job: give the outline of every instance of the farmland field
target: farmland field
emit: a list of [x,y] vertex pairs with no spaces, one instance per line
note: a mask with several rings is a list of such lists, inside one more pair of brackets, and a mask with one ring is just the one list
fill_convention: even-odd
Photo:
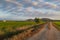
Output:
[[[27,30],[33,29],[33,30],[36,30],[36,28],[38,28],[38,27],[33,27],[38,24],[37,23],[33,21],[6,21],[5,23],[4,21],[0,21],[0,38],[2,40],[3,38],[9,38],[10,36],[17,35],[17,34],[22,33],[25,31],[25,34]],[[46,23],[42,21],[41,22],[39,22],[39,26],[41,24]],[[35,28],[35,29],[34,29]]]
[[26,25],[34,25],[35,23],[34,22],[24,21],[10,21],[4,22],[0,21],[0,35],[3,34],[10,32],[16,31],[15,30],[16,28],[24,26],[26,27]]
[[53,23],[57,26],[55,27],[60,30],[60,22],[57,21]]
[[[2,35],[7,34],[11,32],[15,32],[17,28],[23,27],[24,25],[24,28],[29,27],[29,25],[33,25],[37,24],[33,21],[8,21],[6,22],[0,21],[0,35]],[[44,22],[39,23],[42,24]]]

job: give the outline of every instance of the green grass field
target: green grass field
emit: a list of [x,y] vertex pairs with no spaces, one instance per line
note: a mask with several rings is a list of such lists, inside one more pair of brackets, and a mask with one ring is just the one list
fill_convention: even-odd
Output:
[[[7,22],[0,21],[0,35],[10,35],[12,33],[16,33],[16,31],[17,33],[16,28],[24,27],[25,28],[30,26],[28,25],[36,25],[38,23],[36,23],[33,21],[5,21]],[[46,23],[42,21],[38,24],[40,24]]]
[[60,22],[54,22],[54,23],[56,26],[56,28],[60,30]]
[[34,22],[30,21],[32,22],[26,21],[10,21],[4,22],[0,21],[0,35],[3,34],[10,32],[16,31],[15,30],[15,29],[23,26],[30,25],[34,25],[36,23]]

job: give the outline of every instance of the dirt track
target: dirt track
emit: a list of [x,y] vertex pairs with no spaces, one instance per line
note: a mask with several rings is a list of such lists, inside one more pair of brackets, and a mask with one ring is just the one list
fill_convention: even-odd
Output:
[[52,22],[48,22],[50,23],[45,24],[44,28],[38,33],[35,35],[27,39],[28,40],[60,40],[60,31],[59,31],[53,26]]

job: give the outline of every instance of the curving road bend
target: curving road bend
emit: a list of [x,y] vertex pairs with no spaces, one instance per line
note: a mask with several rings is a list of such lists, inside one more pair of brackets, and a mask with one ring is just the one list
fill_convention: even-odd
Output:
[[48,22],[50,23],[45,24],[44,28],[38,33],[31,37],[26,40],[60,40],[60,31],[59,31],[53,26],[52,22]]

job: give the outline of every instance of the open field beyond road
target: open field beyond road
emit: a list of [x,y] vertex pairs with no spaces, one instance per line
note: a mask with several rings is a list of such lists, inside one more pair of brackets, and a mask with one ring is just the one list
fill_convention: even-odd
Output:
[[60,29],[60,22],[53,22],[55,26],[59,31]]

